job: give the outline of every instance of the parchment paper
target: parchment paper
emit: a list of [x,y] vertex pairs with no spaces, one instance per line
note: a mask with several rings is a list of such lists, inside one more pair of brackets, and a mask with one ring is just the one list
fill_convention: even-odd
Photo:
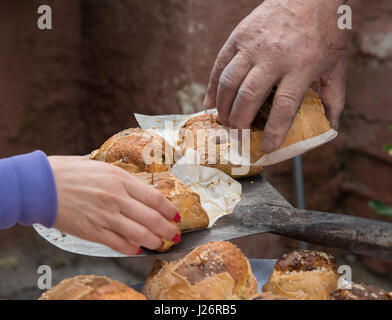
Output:
[[177,177],[193,191],[199,194],[202,206],[208,215],[210,220],[208,228],[211,228],[219,218],[232,212],[241,199],[241,184],[218,169],[197,165],[191,164],[186,160],[190,157],[193,157],[196,152],[193,150],[189,149],[183,158],[182,158],[174,164],[170,171],[173,175]]
[[[139,114],[135,114],[135,117],[138,123],[141,128],[155,133],[166,139],[174,148],[178,150],[177,142],[179,137],[179,131],[183,123],[187,121],[189,118],[206,113],[217,114],[217,109],[209,109],[201,112],[188,115],[166,115],[152,116]],[[265,155],[252,165],[258,165],[267,166],[279,163],[305,153],[336,138],[339,132],[331,129],[321,135],[306,139]],[[233,150],[231,150],[229,161],[234,164],[239,164],[250,163],[249,159],[244,159],[237,151],[235,147]],[[247,151],[245,154],[249,154]]]

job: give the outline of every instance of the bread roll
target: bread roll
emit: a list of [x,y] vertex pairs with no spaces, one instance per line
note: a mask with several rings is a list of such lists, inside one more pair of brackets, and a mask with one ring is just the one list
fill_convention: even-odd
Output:
[[181,217],[181,221],[179,225],[182,231],[196,229],[207,228],[209,223],[208,215],[202,207],[200,201],[200,196],[179,180],[179,179],[168,172],[162,172],[158,173],[142,173],[136,174],[133,176],[151,185],[159,191],[176,206]]
[[[233,177],[252,176],[259,175],[262,171],[262,166],[246,164],[249,168],[248,172],[242,175],[234,173],[232,169],[242,167],[227,161],[231,147],[230,140],[230,130],[219,123],[216,115],[206,113],[189,119],[183,124],[179,132],[179,138],[178,143],[183,156],[188,148],[197,150],[200,154],[200,160],[201,164],[218,169]],[[263,154],[261,150],[261,141],[262,131],[253,129],[250,130],[250,163],[256,162]],[[241,151],[242,146],[238,146],[238,151]]]
[[[250,145],[249,157],[250,161],[249,172],[242,174],[234,174],[232,169],[240,167],[225,160],[230,152],[230,137],[229,128],[225,127],[219,123],[219,119],[216,115],[206,114],[193,117],[187,120],[182,126],[180,130],[178,144],[183,155],[190,148],[197,150],[201,156],[201,163],[208,166],[216,168],[235,178],[259,175],[262,171],[262,166],[254,164],[266,153],[262,150],[262,142],[263,132],[272,106],[274,95],[273,91],[264,104],[260,109],[252,125],[249,133]],[[286,147],[290,145],[309,138],[317,136],[331,129],[330,125],[325,115],[324,108],[316,92],[309,88],[293,121],[293,123],[285,139],[280,148]],[[243,148],[240,145],[238,152]]]
[[174,162],[175,155],[174,148],[164,139],[158,135],[139,128],[130,128],[114,135],[105,142],[99,149],[92,152],[89,158],[94,160],[103,161],[117,165],[131,173],[148,172],[163,172],[168,170]]
[[143,292],[148,299],[159,300],[204,300],[249,299],[257,293],[257,283],[252,271],[248,260],[236,246],[229,242],[210,242],[196,248],[183,258],[177,261],[171,262],[157,262],[154,267],[143,288]]
[[[163,195],[175,205],[181,218],[181,222],[179,224],[179,231],[195,229],[207,228],[209,223],[209,217],[201,205],[199,195],[190,189],[178,179],[168,172],[161,172],[157,173],[142,173],[136,174],[133,176],[152,186],[162,193]],[[161,252],[167,251],[175,243],[165,240],[163,247],[157,250]]]
[[263,287],[263,292],[271,292],[285,297],[289,299],[300,300],[329,300],[331,292],[337,290],[338,276],[333,256],[323,252],[304,250],[299,251],[293,251],[285,255],[275,263],[273,272],[268,281]]
[[41,295],[40,300],[146,300],[146,297],[142,294],[129,287],[122,283],[103,276],[85,275],[65,279],[56,286]]
[[[317,93],[311,89],[308,90],[304,97],[300,107],[297,112],[292,124],[286,137],[280,148],[280,149],[301,141],[307,139],[320,135],[331,129],[330,123],[326,117],[324,107]],[[273,93],[259,111],[253,124],[254,128],[259,130],[263,130],[267,122],[268,116],[272,106],[274,94]]]
[[357,284],[353,283],[350,289],[340,289],[336,291],[331,294],[331,300],[392,300],[392,292],[385,292],[384,290],[376,288],[370,285],[361,284]]

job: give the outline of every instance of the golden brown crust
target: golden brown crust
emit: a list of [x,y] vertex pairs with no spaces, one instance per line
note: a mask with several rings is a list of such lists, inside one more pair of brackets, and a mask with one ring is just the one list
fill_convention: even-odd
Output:
[[288,300],[287,298],[270,292],[265,292],[263,293],[259,293],[251,298],[250,300]]
[[281,295],[289,299],[302,300],[329,300],[331,292],[337,290],[338,276],[333,256],[322,252],[304,250],[300,250],[286,254],[275,264],[273,272],[268,281],[263,287],[263,292],[270,292]]
[[56,286],[41,295],[40,300],[146,300],[146,297],[142,294],[129,287],[122,283],[103,276],[85,275],[72,278],[65,279]]
[[317,251],[305,250],[294,250],[289,253],[284,254],[282,258],[278,260],[274,267],[275,270],[283,272],[290,271],[288,272],[297,271],[308,271],[325,269],[327,270],[336,271],[335,258],[331,255],[327,253]]
[[166,171],[170,168],[174,161],[175,156],[174,149],[167,141],[158,135],[139,128],[130,128],[116,134],[107,140],[98,150],[94,150],[90,155],[90,159],[111,163],[121,167],[130,173],[149,172],[161,172]]
[[295,117],[292,125],[283,143],[280,147],[281,148],[285,147],[300,141],[313,137],[317,136],[331,129],[329,122],[326,117],[324,107],[321,101],[316,92],[311,89],[309,89],[306,94],[298,111]]
[[[217,119],[217,115],[208,114],[206,113],[189,119],[183,124],[179,132],[179,137],[178,145],[180,146],[182,154],[185,154],[186,150],[190,148],[197,150],[201,156],[201,163],[207,166],[216,168],[233,177],[255,176],[262,172],[262,165],[250,165],[249,172],[243,175],[238,175],[233,173],[232,169],[241,167],[231,163],[226,160],[229,154],[231,146],[230,141],[230,134],[229,129],[220,124]],[[261,150],[261,138],[262,134],[260,131],[251,129],[250,134],[250,162],[253,163],[260,159],[263,154]],[[199,141],[205,141],[203,146]]]
[[199,246],[182,259],[168,263],[160,263],[154,266],[153,271],[144,284],[143,291],[149,299],[179,300],[196,299],[248,299],[257,293],[257,283],[254,277],[248,260],[235,245],[229,242],[212,242]]
[[385,292],[384,290],[376,288],[370,285],[360,284],[353,283],[351,289],[340,289],[332,293],[331,294],[331,300],[392,300],[392,292]]
[[190,189],[177,178],[168,172],[161,172],[157,173],[142,173],[136,174],[133,176],[151,185],[159,191],[176,206],[181,217],[181,221],[178,225],[182,231],[196,229],[207,228],[209,223],[208,215],[202,207],[200,201],[200,196]]

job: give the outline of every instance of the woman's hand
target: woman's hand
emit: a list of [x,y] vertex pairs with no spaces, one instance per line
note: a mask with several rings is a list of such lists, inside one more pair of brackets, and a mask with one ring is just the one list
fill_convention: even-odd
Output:
[[204,103],[207,108],[217,107],[223,124],[240,129],[249,128],[260,107],[275,84],[279,84],[263,137],[263,149],[268,152],[275,150],[283,143],[304,95],[313,82],[320,82],[320,96],[326,108],[326,112],[332,127],[337,128],[339,117],[345,102],[346,44],[346,32],[338,29],[337,24],[339,16],[337,12],[338,6],[343,4],[344,0],[266,0],[239,24],[232,33],[217,57],[210,79]]
[[132,255],[140,253],[140,246],[153,250],[160,248],[162,244],[162,238],[171,240],[177,235],[177,228],[170,222],[179,219],[176,207],[159,192],[152,187],[138,180],[124,170],[113,165],[102,162],[90,160],[84,157],[64,156],[50,156],[49,161],[52,167],[56,182],[58,197],[58,213],[55,227],[60,230],[90,241],[98,242],[126,255]]

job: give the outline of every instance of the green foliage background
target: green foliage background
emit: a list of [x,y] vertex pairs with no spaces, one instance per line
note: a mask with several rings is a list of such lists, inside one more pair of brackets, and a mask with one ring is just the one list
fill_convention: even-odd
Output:
[[[392,208],[380,201],[376,200],[371,200],[373,201],[369,201],[369,205],[372,210],[378,215],[387,217],[392,219]],[[387,153],[392,156],[392,144],[387,144],[383,147]],[[392,134],[392,124],[388,127],[390,131]]]

